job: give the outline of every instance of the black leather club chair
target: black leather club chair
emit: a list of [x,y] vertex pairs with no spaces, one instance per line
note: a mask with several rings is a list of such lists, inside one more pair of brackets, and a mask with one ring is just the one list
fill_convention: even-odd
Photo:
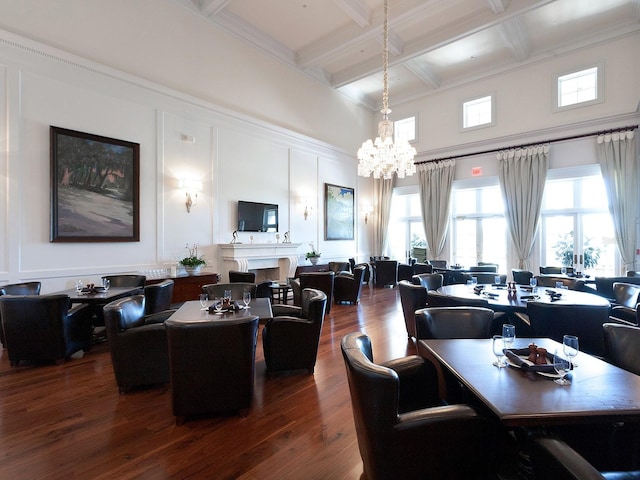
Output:
[[255,283],[256,279],[256,274],[253,272],[249,272],[233,270],[229,270],[228,274],[230,283],[234,283],[238,282],[245,283]]
[[564,334],[576,335],[579,339],[580,350],[599,357],[604,356],[604,338],[602,325],[609,322],[609,306],[572,305],[553,303],[530,302],[527,307],[527,311],[533,336],[550,338],[562,344]]
[[250,292],[252,298],[256,298],[256,291],[257,287],[255,283],[237,282],[232,283],[225,283],[207,284],[202,286],[202,293],[207,293],[210,299],[219,298],[223,297],[226,290],[231,290],[232,300],[237,300],[241,301],[243,297],[243,293],[246,291]]
[[141,293],[146,281],[146,275],[128,274],[119,274],[117,275],[107,275],[102,277],[102,279],[108,279],[110,282],[110,287],[140,287],[140,293]]
[[530,271],[522,269],[512,269],[512,276],[513,280],[516,284],[523,285],[530,285],[530,280],[533,276],[533,273]]
[[443,286],[443,275],[438,273],[423,273],[421,274],[417,274],[412,277],[412,283],[415,285],[421,285],[427,290],[437,290]]
[[415,312],[416,334],[416,339],[447,339],[466,338],[479,339],[491,337],[491,328],[494,317],[494,311],[489,308],[457,306],[459,307],[430,307],[419,309]]
[[[0,287],[0,296],[5,295],[39,295],[41,288],[41,282],[37,281],[32,282],[28,282],[12,284],[7,284]],[[0,318],[0,341],[4,348],[5,343],[4,334],[1,323],[1,315]]]
[[433,268],[437,268],[446,269],[447,267],[447,261],[445,260],[438,260],[432,259],[427,262],[433,266]]
[[351,271],[353,272],[356,266],[363,266],[365,267],[365,271],[362,279],[363,283],[368,284],[370,280],[370,265],[367,263],[356,263],[355,258],[349,258],[349,262],[351,267]]
[[377,287],[394,287],[397,285],[398,263],[396,260],[377,260],[372,264],[373,268],[374,284]]
[[493,436],[488,422],[471,407],[466,405],[454,405],[442,406],[437,395],[437,379],[433,365],[421,357],[413,356],[392,360],[383,364],[374,363],[370,338],[362,332],[347,334],[341,341],[341,350],[346,367],[358,444],[366,478],[370,480],[387,479],[398,479],[409,480],[430,478],[451,480],[487,478],[490,467]]
[[398,282],[402,280],[410,281],[414,273],[413,265],[407,264],[398,264],[397,269],[397,280]]
[[470,275],[477,278],[477,284],[495,284],[495,277],[498,276],[500,277],[500,284],[505,284],[507,279],[507,275],[503,274],[483,272],[471,272]]
[[469,279],[470,281],[473,276],[469,273],[453,270],[443,273],[444,281],[444,285],[461,284],[466,284]]
[[352,272],[351,267],[349,262],[341,262],[331,261],[329,262],[328,263],[328,267],[329,271],[333,271],[336,275],[341,272]]
[[318,289],[325,293],[327,299],[326,310],[327,314],[330,311],[333,300],[334,285],[335,279],[335,272],[330,271],[328,272],[307,272],[299,274],[300,286],[301,291],[307,288]]
[[605,358],[611,363],[640,376],[640,347],[640,328],[638,327],[615,323],[605,323],[603,327],[605,347]]
[[262,331],[263,350],[268,374],[280,371],[288,371],[306,369],[311,375],[314,371],[320,337],[324,321],[325,308],[328,301],[325,293],[315,289],[302,289],[302,307],[285,306],[287,315],[277,315],[274,311],[274,318],[267,321]]
[[405,280],[398,281],[398,287],[407,334],[409,338],[416,337],[416,326],[415,311],[427,306],[427,289],[421,285],[415,285]]
[[171,306],[174,287],[174,281],[170,279],[157,283],[144,286],[145,306],[145,315],[149,315],[155,313],[170,310]]
[[135,295],[113,301],[103,307],[106,331],[115,377],[120,393],[125,393],[134,387],[167,383],[169,379],[169,369],[167,343],[164,322],[174,311],[162,312],[145,316],[145,295]]
[[365,266],[359,266],[354,269],[353,273],[341,272],[336,275],[334,279],[334,300],[336,304],[341,303],[346,303],[355,304],[359,303],[362,286],[362,278],[365,272]]
[[540,287],[549,287],[554,288],[557,282],[560,282],[569,289],[574,290],[578,290],[582,288],[582,283],[577,279],[568,277],[548,275],[540,275],[535,277],[537,281],[537,285]]
[[70,296],[55,294],[53,295],[4,295],[0,297],[0,311],[10,365],[17,366],[20,361],[62,361],[67,359],[73,354],[81,350],[89,351],[91,345],[92,335],[92,327],[90,311],[84,304],[71,308]]
[[424,274],[428,274],[433,273],[433,267],[431,264],[425,263],[420,263],[418,262],[413,264],[413,271],[414,275]]
[[541,276],[542,275],[550,275],[548,274],[556,275],[561,274],[561,267],[553,266],[540,266],[539,268]]
[[614,305],[619,306],[623,306],[629,308],[634,308],[640,301],[640,285],[618,282],[613,282]]
[[497,273],[497,265],[493,264],[489,264],[491,265],[482,265],[470,266],[468,271],[472,273],[477,272],[492,273]]
[[600,472],[573,448],[559,438],[535,434],[528,439],[527,448],[531,462],[531,466],[536,479],[571,480],[640,480],[640,471],[618,471]]

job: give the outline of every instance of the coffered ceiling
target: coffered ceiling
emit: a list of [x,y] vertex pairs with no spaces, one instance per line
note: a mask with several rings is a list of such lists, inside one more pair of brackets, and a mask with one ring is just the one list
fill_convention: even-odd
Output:
[[[602,42],[640,30],[640,0],[390,0],[389,71],[390,104],[405,102],[444,89],[470,82]],[[382,92],[382,42],[383,0],[173,0],[210,22],[212,28],[221,28],[321,82],[376,110],[380,108]]]

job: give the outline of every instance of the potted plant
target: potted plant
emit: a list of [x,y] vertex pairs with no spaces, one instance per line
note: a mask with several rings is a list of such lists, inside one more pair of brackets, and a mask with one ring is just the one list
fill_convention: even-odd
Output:
[[316,265],[318,261],[321,256],[321,253],[316,251],[313,242],[309,243],[311,250],[305,254],[305,259],[309,260],[313,265]]
[[202,267],[202,266],[206,265],[206,261],[202,256],[198,254],[198,244],[194,244],[190,248],[188,243],[185,248],[186,248],[189,254],[178,262],[185,270],[189,275],[194,275],[199,273]]
[[[553,247],[555,251],[556,258],[560,261],[563,266],[572,266],[574,258],[574,233],[571,231],[560,238]],[[592,269],[596,267],[599,261],[601,252],[600,248],[589,245],[591,239],[587,239],[584,243],[583,254],[583,265],[585,269]]]

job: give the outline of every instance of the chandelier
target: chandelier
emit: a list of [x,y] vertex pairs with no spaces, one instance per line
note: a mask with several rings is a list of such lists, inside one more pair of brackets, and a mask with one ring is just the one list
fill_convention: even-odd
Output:
[[370,177],[372,173],[374,178],[391,179],[395,173],[400,178],[412,175],[417,171],[413,160],[416,153],[415,149],[405,140],[399,140],[394,143],[393,134],[393,122],[388,119],[391,111],[388,107],[388,0],[384,0],[383,52],[383,106],[381,112],[383,117],[378,126],[378,137],[373,141],[369,139],[365,141],[357,152],[358,164],[358,176]]

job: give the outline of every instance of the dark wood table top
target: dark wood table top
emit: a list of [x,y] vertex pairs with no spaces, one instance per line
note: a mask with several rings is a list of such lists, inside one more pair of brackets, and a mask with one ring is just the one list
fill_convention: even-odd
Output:
[[[233,320],[241,318],[258,316],[261,322],[265,322],[273,318],[270,299],[266,298],[257,298],[252,299],[248,309],[242,309],[236,312],[225,312],[221,314],[209,313],[207,309],[203,311],[199,301],[186,301],[169,319],[173,321],[182,322],[205,322],[227,320]],[[213,303],[209,301],[209,305]]]
[[83,293],[79,293],[74,289],[69,289],[57,292],[54,293],[59,294],[65,294],[69,296],[72,303],[80,303],[97,305],[106,304],[114,300],[132,295],[138,292],[143,293],[141,287],[112,287],[106,292],[101,292],[93,294]]
[[[476,294],[471,286],[460,284],[442,286],[437,292],[450,296],[460,298],[479,299],[483,299],[487,300],[490,308],[495,308],[504,311],[525,311],[529,301],[533,301],[563,305],[581,305],[604,306],[610,305],[607,299],[599,295],[581,291],[543,287],[538,287],[535,293],[520,285],[516,285],[516,298],[509,298],[506,287],[498,288],[491,285],[484,285],[486,293]],[[557,292],[562,294],[560,299],[552,301],[551,296],[546,293],[547,290]],[[537,295],[535,299],[527,298],[533,295]]]
[[[598,423],[620,421],[640,421],[640,376],[631,373],[584,353],[580,353],[575,360],[577,365],[571,374],[573,383],[569,386],[562,386],[537,373],[524,371],[514,367],[498,368],[493,366],[492,339],[473,339],[435,340],[419,340],[421,349],[425,349],[453,375],[506,426],[538,426],[556,424],[585,423]],[[531,339],[521,338],[516,340],[513,348],[525,348],[532,341],[552,352],[563,345],[548,339],[535,338]]]

